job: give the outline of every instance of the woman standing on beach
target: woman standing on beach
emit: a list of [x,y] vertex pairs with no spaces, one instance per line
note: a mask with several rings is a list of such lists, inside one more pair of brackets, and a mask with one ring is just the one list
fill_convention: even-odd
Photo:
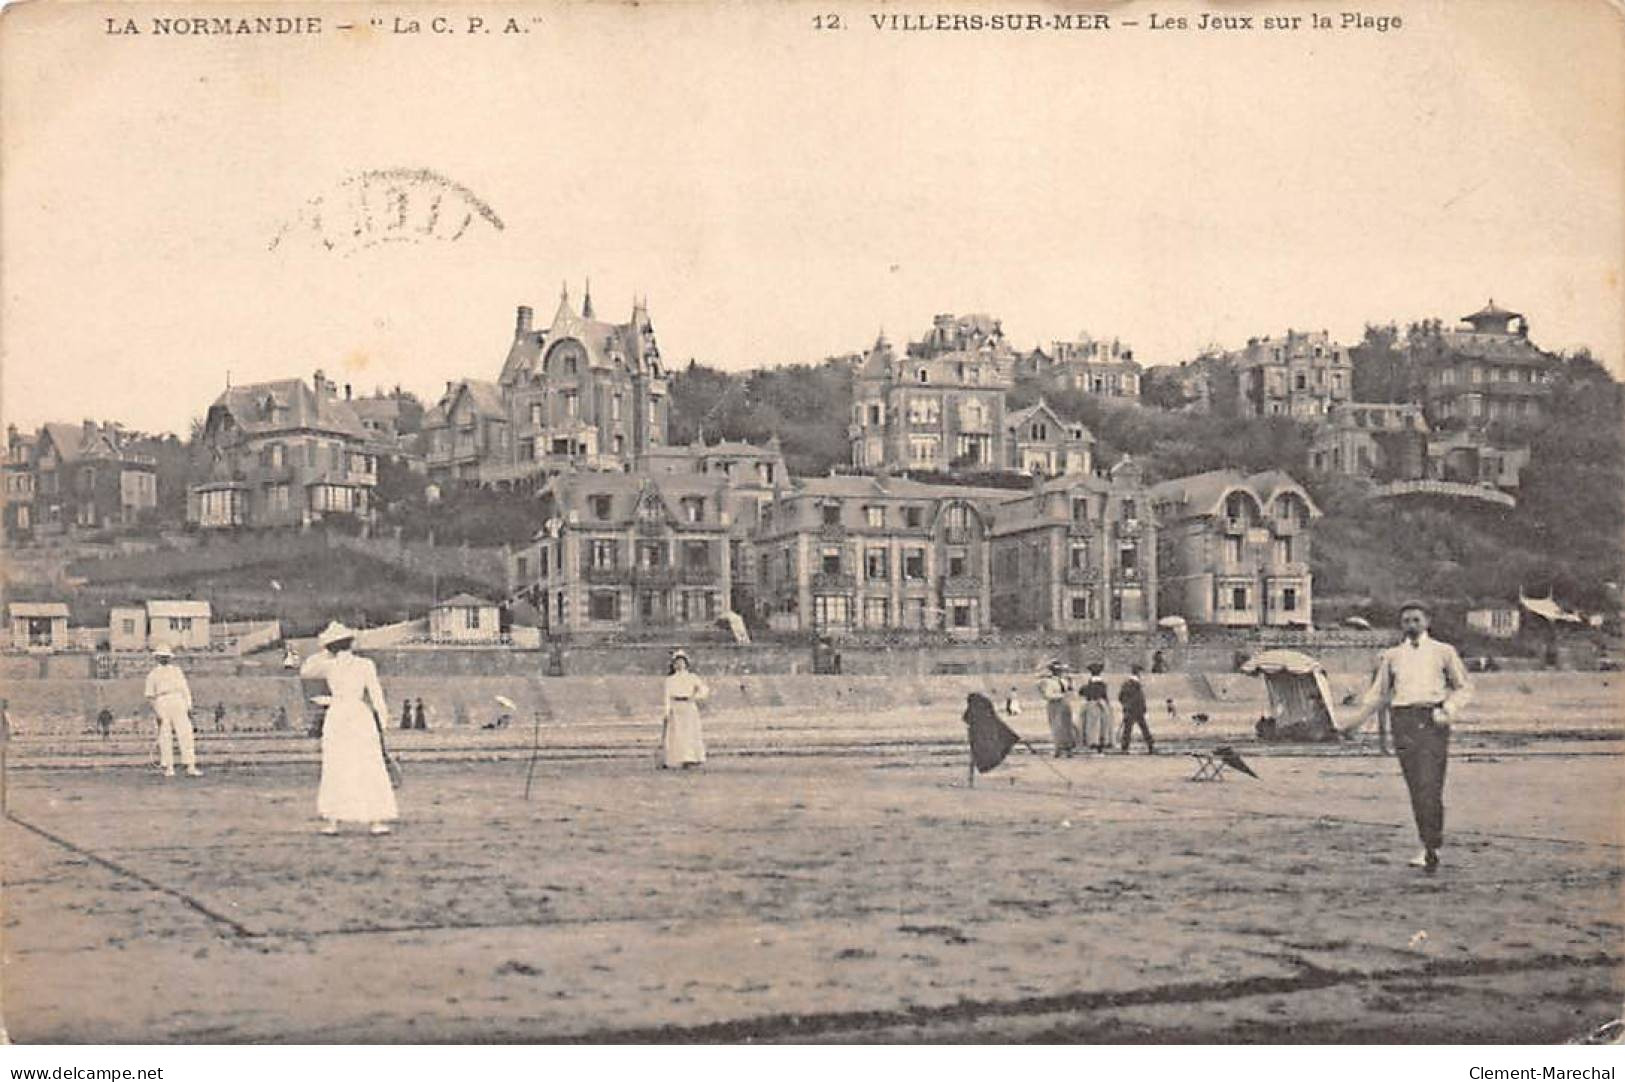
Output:
[[1089,677],[1080,688],[1080,696],[1082,700],[1082,740],[1085,747],[1093,747],[1098,754],[1104,754],[1112,736],[1112,722],[1108,689],[1102,675],[1105,666],[1099,662],[1093,662],[1088,667]]
[[1065,664],[1060,659],[1053,659],[1048,663],[1046,674],[1040,679],[1038,687],[1040,697],[1045,702],[1047,719],[1052,737],[1054,757],[1072,756],[1077,740],[1077,735],[1068,698],[1071,688]]
[[661,769],[676,767],[688,768],[704,764],[705,754],[698,704],[708,698],[708,688],[690,669],[688,655],[680,649],[673,652],[664,686],[664,722]]
[[351,652],[356,632],[334,621],[317,638],[321,651],[302,663],[300,677],[325,679],[331,696],[322,731],[322,771],[316,804],[323,821],[322,834],[338,834],[340,822],[369,822],[372,835],[390,834],[389,822],[398,819],[397,803],[385,763],[380,720],[390,716],[374,663]]

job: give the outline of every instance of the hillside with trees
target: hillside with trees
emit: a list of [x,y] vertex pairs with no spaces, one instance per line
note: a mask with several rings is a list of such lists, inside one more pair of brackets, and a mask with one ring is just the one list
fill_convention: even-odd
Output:
[[[1018,383],[1007,396],[1010,411],[1044,400],[1062,419],[1084,423],[1095,437],[1095,462],[1103,466],[1129,454],[1140,460],[1151,482],[1228,466],[1250,472],[1279,468],[1304,481],[1326,515],[1316,526],[1313,556],[1317,595],[1335,612],[1340,598],[1350,607],[1376,611],[1406,595],[1490,599],[1553,592],[1568,605],[1600,610],[1608,607],[1608,584],[1625,580],[1625,402],[1620,384],[1587,353],[1564,358],[1545,421],[1520,428],[1505,427],[1495,435],[1529,442],[1532,454],[1514,510],[1455,504],[1407,506],[1371,500],[1369,485],[1349,477],[1315,475],[1308,467],[1313,428],[1289,417],[1246,418],[1181,412],[1029,382]],[[818,476],[848,463],[846,432],[852,397],[851,371],[839,362],[732,373],[692,363],[673,378],[672,440],[731,439],[761,442],[778,432],[793,474]],[[1414,377],[1404,367],[1396,328],[1374,326],[1354,354],[1356,397],[1379,402],[1413,394]]]
[[800,364],[730,373],[691,361],[671,378],[670,442],[686,445],[701,435],[708,444],[730,439],[761,444],[778,434],[788,470],[794,475],[823,475],[849,461],[848,432],[854,382],[850,367],[837,360],[814,365]]

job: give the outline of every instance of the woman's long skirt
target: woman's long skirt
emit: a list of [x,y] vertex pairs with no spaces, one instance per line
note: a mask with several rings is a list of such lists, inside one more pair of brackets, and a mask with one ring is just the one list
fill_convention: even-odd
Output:
[[1064,699],[1053,699],[1046,702],[1047,718],[1056,752],[1072,751],[1075,747],[1077,742],[1077,732],[1073,722],[1070,704]]
[[693,701],[673,702],[665,727],[662,745],[662,763],[668,767],[679,767],[685,764],[697,764],[705,762],[705,751],[698,708]]
[[336,701],[327,709],[322,736],[322,769],[317,801],[319,815],[325,819],[358,822],[379,822],[398,819],[398,808],[383,757],[382,745],[372,712],[362,701]]
[[1085,700],[1083,704],[1083,742],[1086,747],[1104,748],[1112,742],[1111,724],[1111,711],[1107,702],[1100,700]]

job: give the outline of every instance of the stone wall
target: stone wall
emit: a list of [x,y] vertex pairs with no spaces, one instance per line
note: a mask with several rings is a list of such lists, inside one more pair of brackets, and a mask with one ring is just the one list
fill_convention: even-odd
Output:
[[[1014,686],[1025,707],[1023,731],[1035,739],[1043,735],[1043,720],[1032,671],[976,674],[812,676],[704,673],[712,694],[705,713],[741,716],[764,725],[787,713],[802,719],[839,719],[861,713],[912,710],[940,713],[944,725],[957,723],[967,692],[980,691],[999,701]],[[517,703],[509,723],[522,728],[538,712],[545,722],[617,721],[658,727],[662,700],[661,675],[543,677],[535,675],[395,675],[382,677],[394,728],[405,698],[424,700],[430,729],[473,728],[493,723],[508,710],[495,701],[499,694]],[[1470,729],[1479,716],[1515,726],[1523,720],[1561,727],[1569,719],[1597,713],[1598,704],[1625,703],[1625,675],[1601,673],[1503,673],[1475,675],[1474,700],[1461,724]],[[143,698],[142,679],[62,679],[21,681],[9,685],[8,716],[20,737],[88,732],[103,705],[113,711],[120,732],[152,732],[155,724]],[[299,678],[284,676],[252,678],[193,677],[194,723],[201,732],[213,731],[216,703],[226,707],[225,727],[231,731],[270,730],[281,707],[294,729],[305,727],[307,705]],[[1145,678],[1154,728],[1166,698],[1185,716],[1199,711],[1248,724],[1269,708],[1263,680],[1238,674],[1173,673]],[[1339,714],[1346,720],[1342,697],[1365,687],[1361,674],[1334,674],[1331,683]],[[1123,673],[1116,667],[1106,674],[1114,693]],[[1604,710],[1614,720],[1625,714]]]

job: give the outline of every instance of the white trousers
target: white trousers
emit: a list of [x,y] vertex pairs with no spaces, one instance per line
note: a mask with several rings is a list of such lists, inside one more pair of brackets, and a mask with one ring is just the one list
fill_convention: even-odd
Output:
[[154,705],[159,721],[158,739],[160,764],[165,769],[173,769],[174,759],[172,740],[178,740],[183,764],[188,768],[196,766],[193,727],[187,709],[178,697],[166,696],[157,700]]

